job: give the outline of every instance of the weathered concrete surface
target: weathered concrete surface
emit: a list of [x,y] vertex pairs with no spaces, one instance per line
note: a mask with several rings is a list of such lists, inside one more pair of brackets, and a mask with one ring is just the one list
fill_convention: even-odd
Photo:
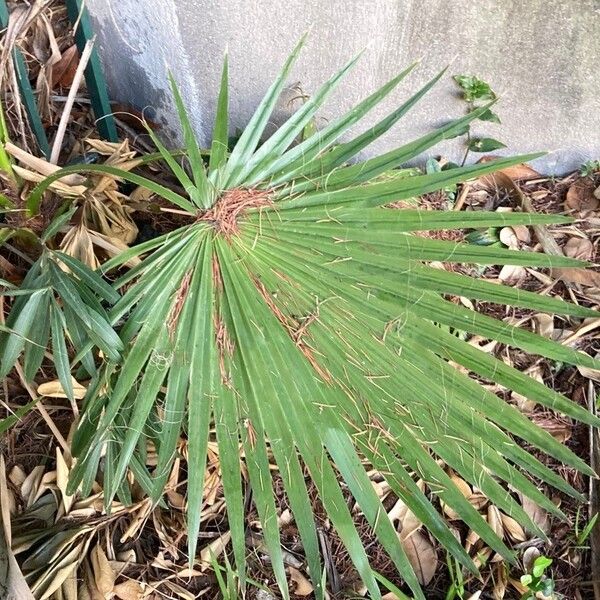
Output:
[[[416,59],[421,59],[421,66],[373,114],[372,121],[389,111],[444,66],[450,63],[449,75],[395,129],[368,149],[371,153],[394,147],[464,112],[450,74],[475,74],[489,82],[502,98],[497,110],[503,121],[502,126],[478,122],[474,133],[499,138],[509,146],[505,153],[549,150],[553,152],[535,165],[545,172],[561,173],[578,167],[585,160],[600,157],[600,78],[596,69],[600,51],[600,0],[430,0],[426,2],[411,0],[298,0],[249,2],[242,0],[86,0],[99,34],[100,48],[113,98],[141,107],[152,106],[169,136],[178,129],[166,78],[167,66],[175,73],[203,144],[210,139],[223,52],[228,48],[230,63],[232,127],[243,127],[298,37],[310,27],[309,41],[289,80],[309,93],[352,55],[367,48],[361,60],[320,114],[324,121],[348,108]],[[457,159],[463,152],[459,141],[449,141],[433,152]],[[277,120],[288,110],[292,91],[283,99]]]

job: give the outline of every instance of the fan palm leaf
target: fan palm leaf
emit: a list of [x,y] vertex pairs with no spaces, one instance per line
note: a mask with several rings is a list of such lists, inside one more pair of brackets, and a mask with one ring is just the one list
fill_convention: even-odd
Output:
[[[381,595],[345,497],[347,487],[416,598],[425,598],[407,556],[365,472],[365,462],[384,473],[389,485],[447,550],[467,569],[477,569],[431,501],[436,497],[453,509],[493,549],[510,561],[512,553],[459,491],[438,458],[535,534],[543,535],[507,490],[506,483],[558,516],[563,514],[532,482],[539,479],[577,498],[579,494],[569,484],[521,447],[518,438],[584,473],[593,474],[587,464],[518,411],[451,363],[592,426],[599,420],[583,408],[508,365],[438,327],[442,324],[566,363],[598,369],[598,362],[581,352],[450,302],[450,294],[580,318],[598,316],[587,308],[434,268],[429,261],[540,267],[582,266],[569,258],[442,241],[416,235],[421,231],[569,222],[562,216],[485,212],[463,213],[389,209],[386,204],[443,188],[538,156],[519,156],[427,175],[380,177],[441,141],[463,133],[487,106],[384,155],[348,164],[350,159],[394,125],[436,83],[437,77],[377,124],[347,142],[339,140],[402,81],[410,68],[325,128],[296,145],[301,132],[355,61],[351,61],[261,146],[260,141],[303,41],[295,48],[230,154],[226,153],[228,76],[225,62],[209,165],[204,164],[175,84],[174,95],[182,123],[191,173],[186,172],[150,130],[165,160],[186,191],[186,197],[135,174],[100,165],[66,168],[33,191],[29,206],[33,211],[50,182],[69,172],[105,172],[145,186],[190,214],[189,225],[123,253],[102,266],[105,272],[122,266],[135,255],[144,258],[113,283],[123,293],[108,314],[113,325],[121,321],[122,358],[107,361],[90,386],[72,450],[77,459],[69,491],[91,487],[104,447],[111,476],[104,487],[108,504],[119,491],[128,469],[156,502],[162,495],[181,433],[188,437],[188,530],[190,557],[193,562],[199,530],[207,446],[212,426],[216,431],[233,550],[240,577],[244,582],[245,548],[243,459],[275,575],[285,598],[288,593],[269,461],[275,461],[300,532],[317,597],[323,597],[319,544],[307,485],[312,480],[325,510],[373,598]],[[157,446],[158,465],[147,472],[141,453],[148,439]],[[427,484],[430,498],[415,484],[417,476]]]

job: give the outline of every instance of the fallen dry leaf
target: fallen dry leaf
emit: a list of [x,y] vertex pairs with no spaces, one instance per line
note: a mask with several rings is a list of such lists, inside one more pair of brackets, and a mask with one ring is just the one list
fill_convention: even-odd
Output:
[[[60,398],[68,398],[61,384],[58,380],[54,380],[39,385],[37,389],[38,395],[42,396]],[[72,385],[75,399],[83,399],[87,391],[85,387],[72,378]]]
[[583,367],[577,367],[579,372],[582,376],[595,381],[600,382],[600,370]]
[[525,572],[531,572],[535,561],[541,554],[539,550],[536,547],[532,546],[526,549],[523,554],[523,568]]
[[56,446],[56,483],[62,495],[62,500],[65,514],[69,514],[71,508],[74,500],[74,495],[67,495],[66,491],[69,477],[69,468],[61,451],[60,447]]
[[497,507],[493,505],[489,505],[487,511],[487,521],[489,526],[500,539],[503,539],[504,533],[504,529],[501,517],[501,514]]
[[[542,176],[527,164],[523,163],[523,164],[507,167],[498,171],[498,172],[506,175],[514,180],[525,180],[538,178]],[[498,159],[501,157],[494,155],[486,155],[479,160],[478,163],[483,163]]]
[[517,580],[511,578],[509,581],[510,585],[516,589],[518,593],[522,595],[527,593],[528,592],[528,588],[522,584]]
[[485,495],[479,492],[474,492],[468,499],[470,503],[476,510],[480,510],[488,503],[488,499]]
[[531,241],[531,234],[530,230],[527,226],[523,225],[517,225],[512,227],[518,240],[528,245]]
[[512,227],[503,227],[499,233],[499,238],[502,243],[511,249],[518,249],[519,245],[519,240],[516,233]]
[[523,542],[527,539],[524,531],[522,527],[516,520],[509,516],[501,513],[501,517],[502,525],[505,531],[509,538],[516,542]]
[[544,313],[539,313],[534,315],[533,319],[534,323],[534,331],[538,334],[542,336],[547,338],[552,339],[554,331],[554,316]]
[[201,551],[200,556],[201,570],[203,571],[210,567],[211,563],[211,558],[217,558],[221,555],[231,538],[231,533],[228,531],[223,534],[214,540]]
[[504,563],[500,562],[494,566],[494,578],[493,576],[494,586],[492,592],[494,600],[502,600],[504,599],[508,582],[508,576],[507,569]]
[[531,519],[544,533],[548,533],[550,530],[550,519],[548,513],[536,503],[527,497],[520,494],[521,498],[522,508]]
[[[468,499],[471,497],[472,493],[471,487],[461,478],[456,475],[452,475],[451,478],[453,482],[464,497]],[[460,518],[457,512],[444,502],[441,502],[442,508],[447,517],[451,520],[455,520]]]
[[308,578],[303,575],[299,570],[293,567],[289,566],[288,568],[292,582],[295,584],[293,592],[295,595],[303,597],[303,596],[307,596],[313,592],[313,587]]
[[432,580],[438,565],[438,559],[434,547],[425,535],[417,531],[404,540],[400,539],[409,561],[420,583],[425,586]]
[[78,51],[76,45],[72,45],[63,52],[61,58],[57,62],[52,65],[50,77],[51,84],[53,89],[57,87],[70,87],[73,81],[79,61]]
[[34,600],[34,597],[22,574],[11,548],[11,541],[10,518],[5,465],[3,455],[0,455],[0,597],[7,600]]
[[113,592],[115,581],[115,575],[106,555],[100,545],[96,545],[91,553],[91,559],[94,581],[96,586],[100,593],[106,597]]
[[534,415],[533,421],[540,427],[552,435],[559,442],[563,443],[569,440],[572,434],[572,427],[569,423],[550,417],[538,416]]
[[521,266],[504,265],[501,270],[498,276],[499,280],[506,284],[514,284],[518,282],[523,280],[527,276],[527,272],[525,268]]
[[113,594],[120,600],[142,600],[144,593],[141,583],[131,580],[129,580],[118,584],[114,587]]
[[567,193],[564,205],[566,211],[581,212],[586,212],[596,210],[600,205],[600,200],[594,195],[595,187],[593,180],[591,178],[583,177],[575,181],[570,187]]
[[421,527],[422,523],[400,498],[398,500],[389,512],[388,515],[393,524],[397,522],[397,530],[402,539],[406,539],[408,537],[415,531]]
[[575,284],[592,287],[600,287],[600,272],[589,268],[586,269],[574,267],[570,267],[566,268],[560,268],[552,269],[552,274],[566,283]]
[[570,237],[563,249],[565,255],[569,257],[587,261],[591,259],[593,255],[593,244],[588,238]]

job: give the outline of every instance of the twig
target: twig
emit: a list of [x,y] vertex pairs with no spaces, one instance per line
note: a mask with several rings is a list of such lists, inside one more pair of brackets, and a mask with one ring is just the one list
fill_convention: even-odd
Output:
[[38,410],[64,452],[65,461],[66,460],[71,457],[69,446],[43,405],[38,395],[29,384],[26,380],[23,370],[19,362],[16,362],[15,367],[21,383],[28,393],[32,400],[38,400],[34,407]]
[[461,210],[465,202],[470,190],[470,185],[466,182],[462,187],[461,191],[453,208],[456,212]]
[[87,42],[83,51],[66,101],[63,110],[52,149],[49,162],[53,164],[57,164],[70,115],[78,90],[84,75],[84,71],[91,56],[96,36]]

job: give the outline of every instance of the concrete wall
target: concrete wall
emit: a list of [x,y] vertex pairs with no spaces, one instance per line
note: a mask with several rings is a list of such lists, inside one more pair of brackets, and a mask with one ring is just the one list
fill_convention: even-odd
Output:
[[[210,138],[223,53],[227,48],[230,56],[231,108],[233,126],[243,127],[299,35],[310,28],[310,39],[289,81],[309,93],[354,54],[366,48],[362,59],[321,113],[323,122],[348,108],[416,59],[421,59],[421,65],[373,115],[373,120],[395,106],[445,65],[451,64],[447,78],[385,137],[369,149],[372,153],[392,147],[464,113],[450,74],[475,74],[487,81],[503,97],[497,111],[504,122],[501,126],[485,123],[477,124],[474,132],[502,139],[509,147],[505,153],[551,150],[551,154],[536,164],[542,171],[560,173],[577,167],[585,160],[600,157],[600,77],[597,70],[600,53],[600,0],[254,0],[86,0],[99,34],[99,46],[113,98],[140,107],[152,105],[167,137],[177,136],[177,125],[166,77],[167,67],[175,73],[203,144]],[[455,159],[463,153],[458,141],[450,141],[436,151]],[[290,110],[291,91],[282,101],[277,120]]]

